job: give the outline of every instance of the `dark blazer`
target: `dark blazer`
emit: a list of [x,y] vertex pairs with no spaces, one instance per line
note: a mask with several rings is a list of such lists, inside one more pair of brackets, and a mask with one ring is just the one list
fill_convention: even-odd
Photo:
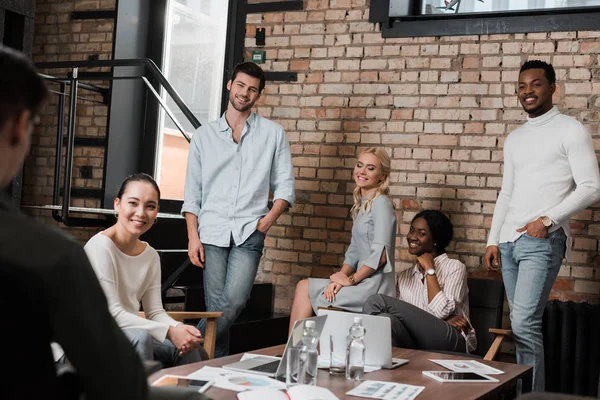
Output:
[[148,390],[145,371],[131,344],[118,327],[108,310],[107,302],[96,276],[80,244],[59,231],[24,216],[12,205],[9,198],[0,189],[0,314],[0,352],[5,371],[0,380],[0,399],[48,399],[63,398],[63,382],[57,378],[50,346],[51,340],[59,343],[65,351],[67,357],[77,372],[80,389],[88,399],[146,399]]

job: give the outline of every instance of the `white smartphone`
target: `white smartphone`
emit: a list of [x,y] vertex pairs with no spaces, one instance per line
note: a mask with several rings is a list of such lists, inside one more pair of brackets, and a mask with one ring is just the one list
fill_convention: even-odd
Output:
[[499,382],[498,380],[489,376],[472,372],[441,371],[423,371],[422,373],[427,376],[431,378],[440,382],[453,382],[457,383],[470,382],[474,382],[483,383],[487,382],[491,383],[495,383]]

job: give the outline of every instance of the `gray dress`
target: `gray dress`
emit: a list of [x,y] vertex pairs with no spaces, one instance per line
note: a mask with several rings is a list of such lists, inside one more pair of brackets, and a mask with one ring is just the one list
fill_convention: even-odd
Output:
[[[375,273],[353,286],[344,287],[337,293],[334,302],[328,302],[323,296],[323,292],[330,283],[329,279],[309,278],[309,297],[315,314],[318,307],[336,306],[355,312],[361,312],[364,303],[370,295],[379,293],[395,297],[394,260],[394,254],[396,231],[396,220],[391,200],[386,196],[379,196],[371,203],[371,210],[365,213],[361,209],[354,219],[351,242],[346,252],[344,263],[350,265],[355,271],[363,266],[376,269]],[[386,252],[387,263],[378,269],[379,262],[384,247]],[[368,198],[364,197],[362,203]]]

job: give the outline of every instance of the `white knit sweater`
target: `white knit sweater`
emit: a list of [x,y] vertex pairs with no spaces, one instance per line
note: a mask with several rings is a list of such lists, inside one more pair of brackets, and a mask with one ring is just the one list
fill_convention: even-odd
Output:
[[[160,289],[160,260],[157,252],[148,244],[142,253],[136,256],[129,256],[118,249],[111,239],[99,232],[89,240],[84,248],[97,275],[108,301],[109,309],[120,328],[140,328],[148,330],[153,338],[162,343],[165,339],[169,326],[174,326],[180,324],[168,316],[162,305]],[[142,302],[146,318],[142,318],[137,315]]]
[[[584,126],[576,120],[559,112],[554,106],[550,111],[536,118],[529,118],[525,124],[509,134],[504,144],[504,172],[502,186],[495,208],[487,246],[507,242],[513,242],[521,236],[517,229],[542,216],[549,216],[554,223],[549,232],[562,228],[569,236],[569,218],[600,199],[600,175],[591,137]],[[567,243],[567,254],[569,254],[570,239]]]

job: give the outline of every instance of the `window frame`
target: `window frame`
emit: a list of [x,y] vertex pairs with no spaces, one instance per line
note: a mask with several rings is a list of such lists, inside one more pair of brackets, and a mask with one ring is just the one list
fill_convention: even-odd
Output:
[[[229,0],[229,5],[227,23],[227,34],[225,58],[225,65],[222,88],[224,88],[229,76],[235,65],[243,60],[243,45],[245,37],[245,16],[239,17],[246,0]],[[156,102],[156,113],[147,112],[145,121],[146,131],[139,153],[141,168],[143,172],[154,175],[156,166],[156,154],[158,147],[159,126],[158,121],[159,115],[158,110],[159,106]],[[151,11],[154,24],[157,28],[152,30],[149,40],[148,49],[149,58],[153,59],[157,65],[162,65],[164,55],[163,49],[166,26],[164,22],[167,4],[167,0],[160,0],[160,7],[156,7]],[[183,200],[163,198],[160,202],[161,212],[178,214],[183,204]],[[220,113],[222,114],[226,108],[227,102],[227,91],[223,90],[221,96],[221,108]]]
[[[389,10],[390,0],[371,0],[369,22],[381,23],[382,38],[475,35],[546,32],[565,31],[600,30],[600,6],[569,8],[556,8],[544,10],[536,10],[484,13],[452,14],[431,16],[427,15],[421,15],[422,0],[410,0],[409,11],[410,15],[398,17],[389,17]],[[538,18],[532,25],[531,17],[546,16],[548,18]]]

